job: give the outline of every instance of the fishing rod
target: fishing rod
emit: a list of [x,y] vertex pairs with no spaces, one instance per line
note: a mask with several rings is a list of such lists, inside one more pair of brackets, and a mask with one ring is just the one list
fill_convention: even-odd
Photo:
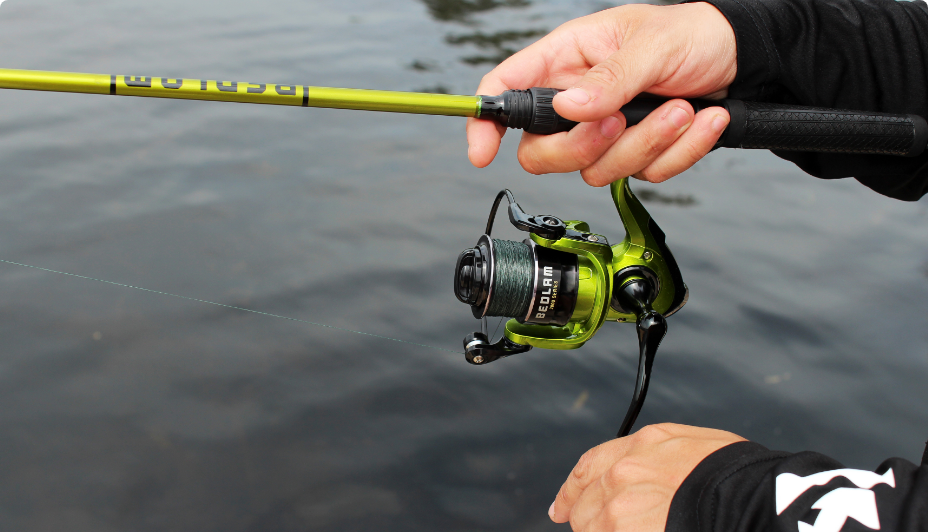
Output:
[[[509,90],[494,96],[470,96],[309,86],[144,76],[95,74],[0,69],[0,88],[124,96],[164,98],[420,114],[467,117],[494,120],[507,127],[538,134],[551,134],[569,130],[577,124],[558,115],[553,109],[552,100],[559,90],[548,88]],[[818,108],[727,99],[720,100],[688,99],[697,112],[710,107],[724,107],[732,118],[716,147],[909,156],[919,156],[928,145],[928,123],[921,116]],[[635,125],[667,100],[662,98],[638,97],[621,108],[628,126]]]
[[[559,350],[580,348],[607,322],[636,323],[639,345],[639,364],[632,400],[617,436],[629,435],[644,402],[657,349],[667,330],[666,319],[681,309],[688,300],[688,289],[662,231],[630,189],[627,177],[613,182],[610,192],[625,231],[625,238],[612,246],[605,235],[592,232],[587,222],[548,215],[530,215],[521,208],[509,190],[503,190],[495,198],[485,231],[474,247],[463,250],[455,265],[454,294],[482,321],[481,330],[464,337],[465,359],[472,364],[482,365],[536,348]],[[553,134],[569,130],[577,124],[556,114],[552,100],[559,90],[550,88],[513,89],[496,96],[467,96],[144,76],[68,73],[0,69],[0,88],[124,96],[150,97],[468,117],[495,121],[507,127],[537,134]],[[696,111],[716,106],[725,108],[732,119],[715,147],[918,157],[928,145],[928,122],[920,116],[808,107],[734,100],[688,99]],[[491,236],[496,214],[504,198],[508,203],[508,217],[513,226],[530,234],[523,242],[496,239]],[[639,96],[621,108],[628,126],[635,125],[668,100]],[[487,316],[509,317],[502,338],[493,343],[487,333]]]

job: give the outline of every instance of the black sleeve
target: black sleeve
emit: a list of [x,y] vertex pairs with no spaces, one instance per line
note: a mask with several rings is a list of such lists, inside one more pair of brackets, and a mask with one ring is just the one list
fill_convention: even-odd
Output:
[[[730,97],[735,99],[870,111],[912,114],[928,117],[928,5],[924,0],[906,1],[882,0],[705,0],[722,12],[735,30],[738,52],[736,79],[730,88]],[[928,152],[916,158],[877,156],[773,152],[795,163],[806,172],[824,179],[852,177],[880,194],[914,202],[928,192]]]
[[890,532],[915,532],[928,530],[928,464],[917,467],[906,460],[895,458],[883,462],[875,472],[844,468],[840,463],[821,454],[806,452],[794,454],[771,451],[753,442],[741,442],[724,447],[706,458],[693,470],[678,490],[671,504],[666,530],[670,532],[843,532],[880,530]]

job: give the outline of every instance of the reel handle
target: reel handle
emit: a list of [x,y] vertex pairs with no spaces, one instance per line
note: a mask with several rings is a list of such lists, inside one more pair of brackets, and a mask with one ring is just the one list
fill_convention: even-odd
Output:
[[[922,117],[910,114],[896,114],[834,109],[725,99],[721,100],[687,99],[697,112],[710,107],[724,107],[729,113],[732,120],[715,147],[852,154],[885,155],[913,157],[922,154],[928,144],[928,122]],[[553,108],[553,97],[561,90],[546,88],[533,88],[526,90],[509,90],[498,96],[482,96],[480,118],[493,119],[508,127],[536,134],[550,134],[567,131],[577,124],[558,115]],[[634,126],[669,99],[653,97],[637,97],[621,108],[628,126]]]
[[637,322],[637,329],[639,344],[639,364],[635,387],[631,403],[624,419],[617,434],[619,438],[629,435],[644,403],[648,388],[653,364],[659,345],[667,331],[667,325],[664,316],[652,310],[639,316]]
[[656,291],[651,280],[641,277],[634,276],[625,279],[615,291],[616,298],[627,308],[633,309],[637,317],[637,333],[639,344],[639,364],[635,387],[629,408],[617,434],[618,438],[625,437],[630,433],[644,403],[648,389],[653,365],[657,350],[667,331],[667,324],[665,318],[651,307]]

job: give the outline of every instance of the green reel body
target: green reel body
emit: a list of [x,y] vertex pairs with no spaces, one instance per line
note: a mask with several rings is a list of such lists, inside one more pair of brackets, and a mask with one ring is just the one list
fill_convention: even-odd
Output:
[[[654,356],[667,327],[663,317],[672,315],[687,302],[688,291],[676,262],[666,243],[664,234],[632,192],[626,177],[611,184],[611,193],[626,233],[621,243],[611,245],[605,236],[592,232],[587,222],[561,219],[550,215],[527,215],[507,190],[501,191],[493,204],[486,231],[475,247],[464,251],[456,262],[455,293],[459,300],[470,305],[474,316],[482,320],[482,330],[464,338],[465,356],[469,363],[481,365],[537,347],[556,350],[575,349],[585,345],[606,322],[637,323],[640,355],[639,373],[634,400],[621,432],[629,430],[643,401]],[[503,198],[509,199],[509,219],[516,228],[531,233],[523,243],[490,238],[496,213]],[[502,339],[493,344],[487,335],[486,316],[509,316]]]
[[511,319],[506,323],[505,336],[512,342],[545,349],[577,349],[591,339],[605,322],[634,323],[637,318],[633,310],[616,305],[611,305],[613,288],[617,272],[627,272],[620,278],[649,277],[656,282],[657,294],[651,306],[654,310],[668,318],[687,302],[688,291],[676,262],[666,245],[663,233],[632,192],[626,178],[611,184],[612,196],[627,234],[620,243],[610,246],[605,236],[590,233],[587,222],[570,220],[564,221],[567,229],[596,237],[595,242],[563,237],[556,240],[550,240],[533,233],[529,238],[539,246],[576,255],[578,260],[578,290],[575,309],[568,323],[560,327],[522,323],[516,319]]

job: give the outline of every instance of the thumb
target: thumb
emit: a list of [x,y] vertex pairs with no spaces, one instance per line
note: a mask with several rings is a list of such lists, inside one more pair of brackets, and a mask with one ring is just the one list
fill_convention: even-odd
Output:
[[582,122],[597,121],[614,114],[634,97],[657,83],[663,69],[659,61],[652,60],[653,51],[629,42],[604,61],[594,66],[571,88],[556,95],[553,102],[556,112],[567,119]]

